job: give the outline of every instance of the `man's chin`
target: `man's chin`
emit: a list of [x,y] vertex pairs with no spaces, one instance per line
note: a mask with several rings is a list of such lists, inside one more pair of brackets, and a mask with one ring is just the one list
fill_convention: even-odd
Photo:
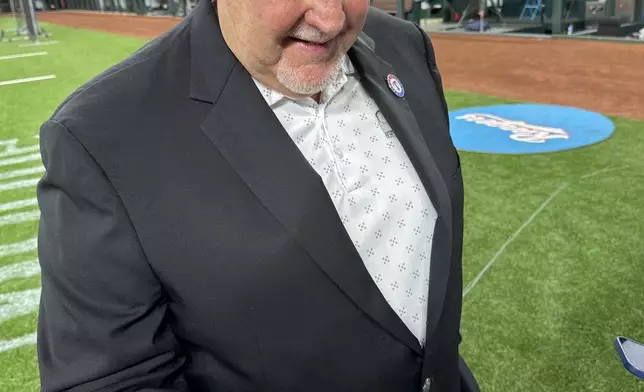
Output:
[[313,96],[319,93],[325,89],[326,83],[322,82],[316,83],[306,83],[289,81],[285,83],[281,82],[284,86],[287,89],[291,92],[293,96],[304,96],[308,97]]
[[298,95],[303,95],[310,96],[321,92],[325,87],[336,79],[340,71],[340,64],[337,59],[333,64],[313,64],[302,66],[295,68],[289,67],[285,67],[279,70],[277,74],[278,81],[289,90]]

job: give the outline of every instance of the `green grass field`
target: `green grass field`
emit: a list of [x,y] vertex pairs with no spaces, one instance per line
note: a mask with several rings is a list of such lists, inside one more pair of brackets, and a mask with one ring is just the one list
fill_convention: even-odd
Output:
[[[625,335],[644,342],[644,226],[642,220],[644,189],[644,122],[615,117],[616,134],[601,144],[564,152],[536,155],[510,156],[461,153],[466,191],[466,225],[464,259],[464,283],[469,284],[491,260],[493,264],[464,299],[462,352],[478,377],[483,391],[507,392],[514,391],[644,391],[644,383],[627,373],[617,358],[613,346],[614,336]],[[34,342],[39,281],[34,243],[37,227],[34,183],[41,174],[41,162],[36,158],[39,126],[68,94],[100,71],[122,59],[142,45],[144,40],[47,25],[58,45],[19,47],[27,42],[0,43],[0,57],[20,53],[46,51],[47,55],[18,59],[0,60],[0,81],[55,74],[55,79],[0,87],[0,167],[0,391],[37,391],[39,386]],[[457,92],[447,92],[450,109],[507,102],[497,98]],[[13,21],[0,19],[0,27]]]

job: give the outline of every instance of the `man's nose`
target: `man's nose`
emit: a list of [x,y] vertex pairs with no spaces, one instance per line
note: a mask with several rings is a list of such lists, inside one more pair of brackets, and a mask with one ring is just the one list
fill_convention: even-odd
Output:
[[306,23],[315,27],[325,34],[331,37],[334,37],[340,33],[344,29],[346,21],[346,16],[343,7],[345,0],[312,0],[311,2],[310,8],[305,15],[305,19]]

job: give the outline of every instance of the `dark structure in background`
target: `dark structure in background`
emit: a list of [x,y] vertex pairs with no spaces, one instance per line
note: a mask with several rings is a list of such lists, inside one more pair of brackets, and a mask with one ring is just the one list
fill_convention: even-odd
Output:
[[[476,20],[480,9],[486,10],[484,16],[488,21],[515,26],[514,32],[541,34],[560,34],[568,31],[575,32],[586,29],[585,35],[594,35],[623,37],[644,27],[644,0],[371,0],[372,6],[382,9],[391,14],[418,23],[421,17],[437,16],[442,18],[444,22],[459,22],[460,26],[465,21],[471,19]],[[435,9],[441,10],[437,15],[432,14]],[[424,1],[425,7],[421,6]]]
[[49,9],[75,9],[96,11],[144,14],[166,14],[176,16],[185,16],[196,4],[197,0],[47,0]]
[[21,0],[21,4],[22,12],[25,22],[25,26],[29,37],[33,42],[38,38],[39,32],[38,22],[37,21],[34,8],[34,5],[31,0]]
[[[553,10],[557,9],[561,9],[563,17],[582,19],[587,19],[595,17],[615,17],[625,22],[636,22],[642,20],[644,8],[644,0],[607,0],[603,1],[593,0],[538,0],[542,7],[545,19],[549,19],[553,17]],[[504,0],[502,5],[503,15],[506,18],[514,18],[519,19],[525,6],[530,1],[522,0]],[[470,0],[450,0],[451,5],[454,10],[464,10]],[[521,20],[530,20],[527,16]]]
[[[510,25],[515,27],[512,32],[519,33],[550,34],[575,33],[581,31],[584,36],[595,36],[624,37],[644,27],[644,0],[483,0],[488,4],[485,16],[491,22],[500,22],[496,14],[497,6],[501,13],[503,25]],[[476,9],[477,0],[443,0],[442,15],[444,22],[456,22],[463,18],[478,18],[475,12],[462,13],[467,9]]]
[[[622,37],[644,28],[644,0],[370,0],[371,5],[399,17],[418,23],[423,18],[433,17],[442,18],[444,22],[462,22],[466,20],[479,18],[478,13],[482,5],[486,9],[485,18],[491,23],[515,26],[512,32],[543,34],[561,34],[570,30],[576,32],[582,30],[589,31],[584,35],[594,35]],[[32,1],[36,10],[77,9],[97,11],[160,15],[185,16],[196,6],[198,0],[14,0],[22,2]],[[9,0],[0,0],[0,12],[8,12]]]
[[43,10],[45,6],[41,0],[0,0],[0,16],[9,16],[14,19],[15,25],[10,27],[11,23],[5,25],[3,29],[0,29],[0,42],[19,40],[27,38],[34,42],[38,41],[39,37],[49,37],[50,35],[40,27],[36,14],[36,10]]

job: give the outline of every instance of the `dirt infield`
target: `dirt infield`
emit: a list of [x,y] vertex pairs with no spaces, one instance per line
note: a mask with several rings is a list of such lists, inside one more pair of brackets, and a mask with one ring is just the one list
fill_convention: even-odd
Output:
[[87,29],[92,30],[105,31],[118,34],[131,35],[143,38],[154,38],[172,27],[181,21],[181,18],[159,17],[151,17],[134,15],[66,11],[64,12],[44,12],[38,14],[38,20],[65,26]]
[[[644,45],[608,42],[501,36],[484,36],[433,34],[432,38],[435,45],[439,67],[442,72],[446,89],[466,91],[526,101],[574,106],[613,115],[644,119]],[[149,38],[155,37],[179,22],[178,18],[151,17],[75,12],[39,13],[39,20],[67,26],[98,30]]]
[[608,114],[636,118],[644,118],[644,44],[636,44],[577,40],[504,37],[439,35],[435,34],[433,38],[440,69],[445,81],[446,88],[474,92],[519,100],[575,106]]

